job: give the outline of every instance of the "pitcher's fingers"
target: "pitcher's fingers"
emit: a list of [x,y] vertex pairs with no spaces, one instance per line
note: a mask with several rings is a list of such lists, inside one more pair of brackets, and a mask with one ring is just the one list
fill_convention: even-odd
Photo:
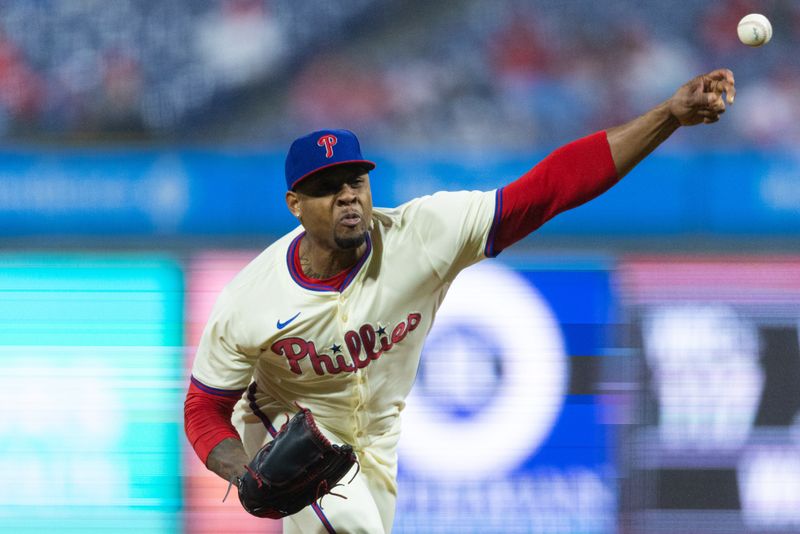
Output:
[[697,115],[706,119],[710,118],[714,118],[718,119],[721,112],[717,112],[712,110],[704,109],[706,110],[701,110],[697,111]]
[[709,103],[708,108],[710,110],[717,113],[723,113],[726,109],[725,102],[720,96]]
[[720,93],[725,92],[727,96],[727,102],[731,105],[734,101],[736,92],[734,76],[732,72],[728,69],[718,69],[709,73],[704,77],[705,81],[704,85],[707,90],[712,90]]
[[721,105],[724,106],[724,102],[722,99],[720,94],[713,92],[705,92],[696,96],[696,100],[692,103],[697,107],[705,109],[711,109],[717,107]]
[[725,80],[732,84],[736,83],[735,82],[733,72],[729,69],[722,68],[712,71],[705,75],[708,79],[715,80]]

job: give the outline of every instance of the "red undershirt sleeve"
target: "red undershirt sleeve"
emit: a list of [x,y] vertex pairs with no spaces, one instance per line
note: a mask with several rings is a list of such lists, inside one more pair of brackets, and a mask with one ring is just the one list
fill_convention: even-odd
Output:
[[618,177],[605,131],[601,131],[570,143],[556,150],[521,177],[501,189],[498,195],[500,204],[500,218],[495,232],[492,250],[495,255],[505,248],[525,237],[557,214],[580,205],[598,196],[617,183]]
[[244,390],[233,391],[219,390],[205,386],[192,377],[184,405],[184,428],[188,439],[199,458],[205,465],[212,449],[222,441],[227,438],[241,439],[231,422],[231,418],[235,404],[240,398]]

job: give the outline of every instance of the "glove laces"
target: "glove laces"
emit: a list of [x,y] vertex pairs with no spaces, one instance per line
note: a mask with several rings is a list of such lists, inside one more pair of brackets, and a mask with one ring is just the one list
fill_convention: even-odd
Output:
[[222,500],[223,504],[225,502],[230,492],[231,488],[235,481],[238,488],[241,483],[241,479],[238,475],[234,475],[230,478],[229,483],[226,492]]
[[[321,509],[323,509],[322,504],[322,499],[328,494],[336,496],[345,499],[349,498],[346,496],[335,492],[332,490],[340,486],[344,487],[344,484],[338,483],[329,488],[327,480],[323,479],[318,485],[316,491],[316,496],[315,501],[317,501]],[[356,464],[357,470],[347,483],[349,485],[353,481],[360,471],[360,462],[356,459]]]

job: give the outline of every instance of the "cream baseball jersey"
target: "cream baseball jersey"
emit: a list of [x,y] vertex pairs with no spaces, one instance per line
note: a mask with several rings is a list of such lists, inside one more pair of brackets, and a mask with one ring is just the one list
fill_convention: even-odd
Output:
[[241,405],[273,421],[281,414],[295,411],[295,402],[311,409],[318,424],[354,447],[365,467],[378,469],[394,493],[395,447],[399,430],[399,415],[414,381],[424,341],[450,284],[460,270],[492,254],[492,235],[499,216],[498,192],[444,192],[419,198],[393,209],[375,208],[364,254],[339,292],[311,285],[297,275],[293,258],[304,232],[301,226],[272,244],[237,275],[221,293],[201,339],[191,375],[205,386],[225,390],[249,389]]

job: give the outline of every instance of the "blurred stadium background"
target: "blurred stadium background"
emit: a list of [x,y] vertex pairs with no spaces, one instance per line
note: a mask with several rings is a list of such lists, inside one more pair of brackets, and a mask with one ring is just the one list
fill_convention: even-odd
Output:
[[[292,138],[321,126],[354,129],[379,166],[372,174],[376,205],[389,206],[439,189],[491,189],[511,181],[559,144],[635,117],[699,72],[725,66],[737,74],[737,102],[719,124],[679,132],[610,193],[557,219],[498,259],[464,273],[429,340],[405,423],[395,533],[800,533],[800,208],[800,3],[792,0],[638,0],[225,0],[160,2],[153,0],[1,0],[0,22],[0,532],[280,532],[280,524],[248,517],[233,498],[221,503],[226,484],[204,470],[182,435],[182,401],[195,346],[217,291],[253,256],[294,224],[283,204],[283,156]],[[774,24],[774,40],[762,49],[748,49],[736,41],[735,23],[749,11],[767,14]]]

